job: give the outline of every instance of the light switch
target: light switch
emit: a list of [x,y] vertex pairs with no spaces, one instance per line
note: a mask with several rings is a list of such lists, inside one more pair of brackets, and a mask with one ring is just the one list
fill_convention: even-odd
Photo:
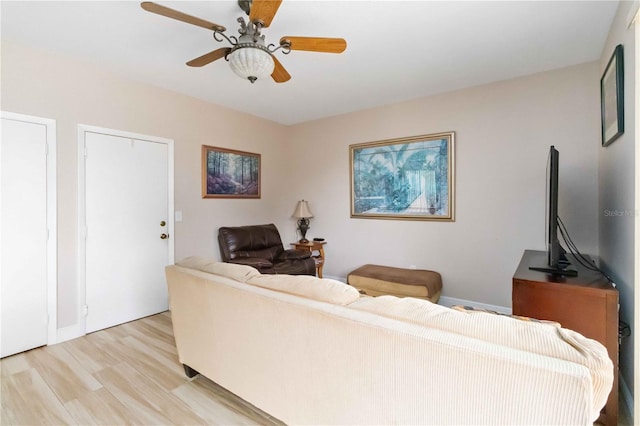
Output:
[[182,211],[175,211],[175,221],[178,222],[182,222],[183,218]]

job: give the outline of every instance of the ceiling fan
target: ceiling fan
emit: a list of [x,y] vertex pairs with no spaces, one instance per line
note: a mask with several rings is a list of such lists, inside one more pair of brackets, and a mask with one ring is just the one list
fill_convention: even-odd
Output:
[[222,58],[229,61],[232,70],[241,77],[247,79],[252,83],[261,78],[265,78],[270,75],[276,83],[282,83],[288,81],[291,76],[273,54],[279,49],[284,54],[288,54],[292,50],[296,50],[331,53],[342,53],[346,48],[347,42],[341,38],[297,37],[287,36],[281,37],[278,46],[265,43],[265,35],[261,34],[262,29],[269,27],[280,5],[283,0],[238,0],[238,5],[249,16],[248,23],[242,16],[236,20],[240,25],[239,31],[240,37],[227,36],[225,27],[200,18],[189,15],[153,2],[142,2],[141,7],[147,11],[211,30],[216,41],[221,42],[226,41],[230,43],[232,47],[222,47],[205,54],[186,63],[190,67],[200,67]]

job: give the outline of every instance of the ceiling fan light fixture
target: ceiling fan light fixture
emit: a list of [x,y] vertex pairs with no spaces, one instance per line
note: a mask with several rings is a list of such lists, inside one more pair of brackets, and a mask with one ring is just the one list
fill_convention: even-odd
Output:
[[273,73],[275,65],[274,61],[270,53],[264,48],[258,45],[253,45],[243,46],[239,45],[231,51],[228,57],[231,68],[237,75],[254,83],[258,79],[267,78]]
[[216,42],[228,42],[230,46],[216,49],[187,62],[186,65],[192,67],[201,67],[223,58],[230,63],[232,70],[239,76],[253,83],[258,79],[271,77],[275,83],[282,83],[290,80],[291,76],[273,54],[280,49],[283,54],[287,54],[294,50],[331,53],[342,53],[346,48],[347,44],[345,40],[340,38],[314,37],[294,37],[286,36],[281,38],[279,45],[265,43],[265,35],[261,34],[262,29],[269,27],[280,5],[283,0],[236,0],[240,8],[249,16],[248,21],[243,17],[238,17],[236,21],[241,25],[238,30],[239,36],[225,34],[226,28],[221,25],[160,5],[151,1],[143,1],[140,6],[146,11],[213,31],[213,37]]

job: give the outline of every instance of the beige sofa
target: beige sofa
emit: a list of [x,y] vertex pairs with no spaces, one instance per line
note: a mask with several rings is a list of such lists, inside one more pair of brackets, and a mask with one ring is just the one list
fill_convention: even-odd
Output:
[[572,331],[551,324],[523,321],[508,317],[476,312],[460,312],[422,300],[389,296],[362,298],[354,288],[337,281],[306,276],[262,275],[249,266],[220,263],[200,258],[189,258],[166,269],[174,331],[180,362],[210,379],[287,424],[572,424],[591,425],[604,405],[612,385],[612,365],[603,346]]

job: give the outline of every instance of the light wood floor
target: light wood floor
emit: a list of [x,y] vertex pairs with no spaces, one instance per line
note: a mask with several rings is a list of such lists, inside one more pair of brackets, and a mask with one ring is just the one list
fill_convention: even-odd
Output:
[[[283,423],[261,411],[200,375],[193,379],[187,379],[177,357],[170,315],[166,312],[77,338],[61,344],[39,348],[0,360],[1,408],[0,425],[56,425],[67,424],[90,425],[157,424],[268,425],[282,425]],[[631,425],[630,416],[621,399],[619,425]]]
[[283,425],[278,420],[261,411],[200,375],[188,380],[178,361],[170,316],[167,312],[90,334],[83,337],[56,345],[39,348],[0,360],[1,384],[1,425],[55,425],[68,424],[91,425],[151,424]]

